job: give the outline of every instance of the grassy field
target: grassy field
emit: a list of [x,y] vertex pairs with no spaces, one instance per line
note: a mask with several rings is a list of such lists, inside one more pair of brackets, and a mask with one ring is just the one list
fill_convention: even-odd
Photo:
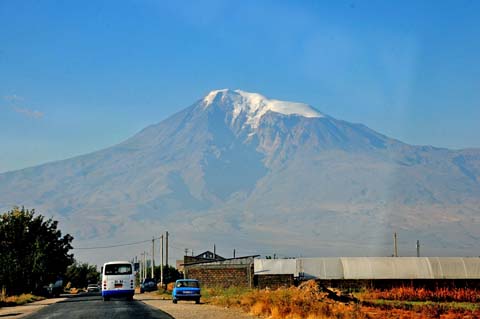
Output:
[[475,289],[461,288],[439,288],[432,290],[422,288],[404,287],[399,287],[397,288],[393,288],[389,290],[373,290],[364,292],[360,295],[364,299],[381,299],[386,300],[409,301],[422,301],[445,302],[457,302],[480,303],[480,291]]
[[222,289],[206,289],[204,301],[213,304],[226,307],[240,307],[245,311],[254,315],[276,319],[286,318],[289,319],[298,319],[302,318],[313,319],[327,318],[350,319],[358,319],[369,318],[366,314],[362,313],[360,305],[354,303],[346,304],[333,301],[327,298],[328,294],[321,291],[314,281],[310,281],[297,287],[284,288],[275,290],[255,290],[238,288]]
[[332,299],[332,295],[318,287],[314,281],[309,281],[297,287],[283,288],[275,290],[256,290],[241,288],[231,288],[227,289],[213,288],[203,289],[202,293],[204,302],[224,307],[238,307],[251,314],[273,319],[321,319],[334,318],[343,319],[388,318],[402,319],[411,318],[437,318],[446,319],[469,318],[480,318],[480,307],[477,301],[478,291],[474,290],[463,290],[459,289],[428,291],[410,288],[400,288],[384,291],[364,291],[358,294],[343,297],[342,302]]

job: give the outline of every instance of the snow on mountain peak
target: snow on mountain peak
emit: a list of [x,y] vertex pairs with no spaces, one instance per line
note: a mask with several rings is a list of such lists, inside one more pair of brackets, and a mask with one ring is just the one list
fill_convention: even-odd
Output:
[[240,114],[245,113],[247,119],[245,124],[249,124],[253,128],[258,127],[261,117],[270,111],[286,115],[296,115],[311,118],[320,118],[325,116],[309,105],[302,103],[283,101],[268,98],[260,94],[247,92],[240,90],[221,89],[209,92],[203,99],[203,105],[205,109],[212,105],[217,98],[217,96],[221,103],[231,103],[233,107],[232,116],[232,124],[237,119]]

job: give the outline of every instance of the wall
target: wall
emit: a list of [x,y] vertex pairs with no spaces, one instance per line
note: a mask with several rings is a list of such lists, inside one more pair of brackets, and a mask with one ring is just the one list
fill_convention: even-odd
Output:
[[195,279],[199,280],[202,286],[207,287],[221,287],[225,288],[232,287],[244,287],[249,288],[253,287],[253,258],[246,258],[242,259],[231,259],[223,261],[219,261],[206,263],[198,263],[185,265],[185,272],[186,278]]
[[276,289],[282,287],[289,287],[294,285],[294,278],[293,274],[281,274],[277,275],[254,275],[254,284],[255,288],[263,289],[267,288],[272,289]]
[[209,287],[220,287],[224,288],[233,287],[250,287],[251,280],[249,277],[248,270],[245,268],[217,268],[219,269],[211,268],[192,268],[188,270],[188,278],[193,278],[199,280],[202,286]]

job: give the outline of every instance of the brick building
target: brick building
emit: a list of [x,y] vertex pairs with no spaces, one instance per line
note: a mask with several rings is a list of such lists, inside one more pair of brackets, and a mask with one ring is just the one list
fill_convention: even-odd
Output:
[[185,255],[183,260],[177,260],[176,263],[176,267],[180,272],[184,273],[184,265],[187,264],[203,262],[220,261],[225,260],[225,258],[213,252],[209,251],[207,251],[195,256],[191,256]]
[[184,270],[185,278],[191,278],[199,280],[202,286],[211,287],[221,287],[225,288],[233,286],[251,288],[254,286],[254,258],[259,256],[246,256],[237,258],[218,260],[206,260],[189,262],[184,264]]

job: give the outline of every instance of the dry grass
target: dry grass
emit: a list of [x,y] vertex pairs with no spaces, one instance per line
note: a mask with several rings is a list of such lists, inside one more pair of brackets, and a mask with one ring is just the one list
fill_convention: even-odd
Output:
[[[283,288],[275,290],[253,290],[244,288],[214,289],[204,289],[202,293],[206,302],[224,307],[238,307],[249,313],[260,317],[272,319],[364,319],[369,318],[408,319],[441,318],[439,319],[480,318],[480,309],[475,302],[465,302],[461,303],[418,300],[419,301],[407,301],[403,299],[407,296],[418,298],[422,297],[440,300],[474,300],[472,296],[478,295],[469,290],[437,290],[435,294],[431,295],[422,290],[396,288],[389,291],[368,291],[361,294],[362,303],[344,303],[332,300],[330,295],[320,289],[314,281],[309,281],[297,287]],[[384,300],[379,297],[392,297],[392,300]],[[399,299],[394,301],[393,296]]]
[[225,291],[209,290],[206,299],[209,303],[228,307],[233,306],[240,307],[246,311],[254,315],[276,319],[325,319],[329,318],[348,319],[362,319],[369,318],[366,314],[361,311],[361,307],[355,304],[345,304],[332,301],[326,298],[328,294],[321,292],[315,281],[309,281],[297,287],[283,288],[275,290],[264,290],[232,289]]
[[18,296],[7,296],[6,293],[5,289],[2,289],[0,293],[0,307],[22,305],[28,303],[45,299],[44,297],[41,297],[30,294],[22,294]]
[[[368,306],[386,313],[390,313],[393,311],[408,313],[414,318],[440,318],[444,319],[457,318],[480,318],[480,308],[478,304],[480,298],[478,290],[461,288],[462,289],[448,289],[444,288],[429,290],[421,288],[405,287],[401,287],[388,290],[375,290],[363,292],[359,296],[364,306]],[[391,318],[386,315],[385,318]]]
[[175,282],[170,282],[172,283],[168,283],[166,286],[166,291],[171,292],[173,291],[175,284]]
[[441,288],[430,290],[422,288],[404,287],[400,287],[398,288],[393,288],[389,290],[374,290],[366,292],[362,294],[362,299],[366,299],[370,300],[375,299],[393,300],[402,301],[423,301],[446,302],[463,302],[480,303],[480,291],[475,289],[461,288],[448,289],[446,288]]
[[78,294],[84,292],[86,292],[86,290],[82,288],[78,288],[75,287],[71,288],[70,288],[69,292],[68,290],[69,294],[75,294],[73,295]]

